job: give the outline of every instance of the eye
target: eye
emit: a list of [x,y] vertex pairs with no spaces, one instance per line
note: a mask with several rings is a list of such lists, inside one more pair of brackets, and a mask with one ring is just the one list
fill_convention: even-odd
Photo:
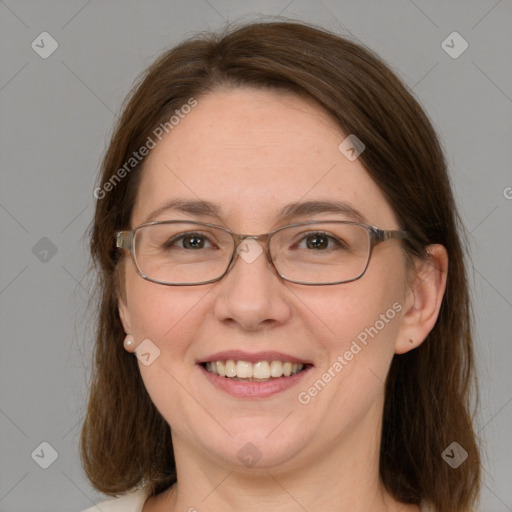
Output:
[[307,233],[296,245],[300,248],[305,248],[313,250],[340,249],[346,248],[346,244],[341,240],[336,237],[324,232]]
[[165,248],[169,248],[176,247],[179,249],[186,249],[195,250],[208,248],[212,248],[213,246],[207,237],[199,233],[186,233],[181,235],[176,236],[171,239],[165,244]]

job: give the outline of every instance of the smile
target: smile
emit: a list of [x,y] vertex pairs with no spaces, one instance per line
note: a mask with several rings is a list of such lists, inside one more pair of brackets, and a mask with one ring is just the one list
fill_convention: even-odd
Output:
[[[215,388],[223,393],[239,399],[264,399],[282,393],[300,383],[314,366],[308,361],[299,362],[297,358],[289,357],[295,361],[289,361],[287,355],[269,352],[257,354],[249,354],[238,351],[231,351],[218,354],[203,362],[198,362],[197,366],[201,371],[206,380]],[[252,362],[246,360],[252,358]]]

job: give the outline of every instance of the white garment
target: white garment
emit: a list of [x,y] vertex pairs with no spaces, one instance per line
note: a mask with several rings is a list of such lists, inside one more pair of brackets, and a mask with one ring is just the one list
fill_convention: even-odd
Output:
[[85,512],[141,512],[150,492],[149,485],[139,490],[125,495],[121,497],[108,500],[103,502],[84,511]]
[[[101,503],[82,512],[142,512],[143,506],[149,495],[149,487],[147,486],[139,490],[123,496],[119,498],[115,498]],[[421,505],[421,512],[435,512],[431,508],[425,505]]]

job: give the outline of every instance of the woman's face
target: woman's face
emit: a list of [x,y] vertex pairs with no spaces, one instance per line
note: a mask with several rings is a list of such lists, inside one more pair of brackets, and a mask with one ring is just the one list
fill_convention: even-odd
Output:
[[[219,282],[196,286],[165,286],[141,279],[131,258],[125,261],[126,298],[119,303],[125,330],[139,343],[146,339],[160,355],[147,366],[138,361],[141,374],[152,401],[171,427],[175,450],[229,466],[298,467],[336,449],[362,450],[357,440],[379,437],[386,374],[397,345],[406,308],[407,286],[405,257],[398,240],[376,245],[366,275],[352,283],[324,286],[307,286],[286,282],[278,276],[263,253],[251,261],[240,256],[228,274]],[[198,99],[198,104],[148,155],[132,216],[132,228],[150,220],[191,220],[223,225],[238,233],[258,235],[295,222],[335,220],[358,220],[349,212],[315,210],[284,218],[278,215],[286,206],[311,202],[342,202],[357,210],[367,223],[386,229],[399,228],[393,211],[358,159],[351,161],[337,148],[346,136],[319,107],[293,95],[252,89],[219,90]],[[282,376],[263,383],[242,381],[210,374],[202,363],[228,359],[252,362],[294,362],[306,365],[295,377]],[[219,216],[160,207],[174,200],[213,203]]]

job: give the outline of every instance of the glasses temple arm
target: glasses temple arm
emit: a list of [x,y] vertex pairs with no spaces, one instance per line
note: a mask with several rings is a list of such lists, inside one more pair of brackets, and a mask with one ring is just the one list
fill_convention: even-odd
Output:
[[133,236],[133,232],[131,231],[121,231],[116,233],[116,247],[119,248],[130,250],[132,246]]
[[375,236],[377,242],[382,242],[387,240],[396,239],[405,239],[409,238],[409,232],[402,230],[382,230],[377,228],[374,232]]

